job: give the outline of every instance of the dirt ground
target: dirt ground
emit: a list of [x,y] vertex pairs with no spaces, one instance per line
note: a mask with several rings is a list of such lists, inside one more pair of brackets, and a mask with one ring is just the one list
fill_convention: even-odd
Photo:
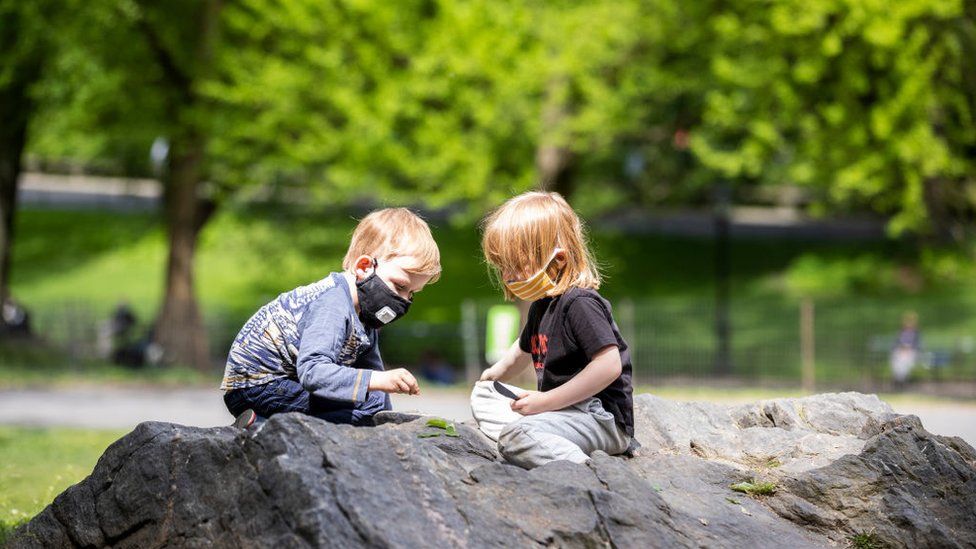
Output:
[[[112,429],[130,429],[144,421],[162,421],[200,427],[229,425],[233,419],[223,406],[220,392],[215,389],[177,389],[171,390],[100,388],[78,388],[72,389],[42,390],[38,389],[0,390],[0,425],[55,426]],[[961,437],[976,448],[976,401],[938,400],[923,396],[899,395],[888,402],[897,413],[918,415],[927,430],[936,434]],[[430,388],[418,396],[393,395],[394,409],[401,411],[415,411],[456,421],[471,419],[467,392],[462,390]],[[706,400],[730,401],[717,397]]]

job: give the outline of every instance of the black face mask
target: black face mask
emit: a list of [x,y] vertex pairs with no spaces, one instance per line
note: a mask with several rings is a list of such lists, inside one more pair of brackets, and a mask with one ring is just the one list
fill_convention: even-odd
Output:
[[364,325],[370,328],[381,328],[404,316],[407,312],[412,302],[403,298],[391,290],[382,279],[377,276],[375,269],[377,263],[374,259],[374,271],[368,276],[356,284],[360,309],[359,316]]

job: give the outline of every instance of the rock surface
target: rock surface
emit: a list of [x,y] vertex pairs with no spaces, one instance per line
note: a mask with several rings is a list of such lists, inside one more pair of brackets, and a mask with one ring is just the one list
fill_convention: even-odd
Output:
[[[231,427],[195,428],[165,423],[145,422],[107,449],[90,476],[57,497],[51,505],[12,535],[11,547],[533,547],[846,547],[855,535],[884,547],[976,547],[976,451],[962,440],[928,434],[915,416],[899,416],[874,396],[846,392],[733,406],[671,401],[644,394],[635,399],[637,437],[644,446],[632,460],[598,453],[586,466],[559,461],[529,472],[501,461],[491,443],[469,424],[457,425],[457,438],[426,423],[429,418],[392,415],[375,427],[348,427],[294,414],[276,416],[257,429],[242,431]],[[748,495],[729,488],[741,482],[771,482],[776,492],[766,495]]]

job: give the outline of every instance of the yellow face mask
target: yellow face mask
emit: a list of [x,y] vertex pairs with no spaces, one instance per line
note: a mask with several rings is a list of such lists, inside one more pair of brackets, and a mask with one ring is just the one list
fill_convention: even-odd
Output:
[[534,301],[543,297],[557,286],[547,273],[547,269],[556,256],[557,250],[552,255],[540,271],[525,280],[519,281],[506,281],[505,286],[510,292],[520,299],[527,301]]

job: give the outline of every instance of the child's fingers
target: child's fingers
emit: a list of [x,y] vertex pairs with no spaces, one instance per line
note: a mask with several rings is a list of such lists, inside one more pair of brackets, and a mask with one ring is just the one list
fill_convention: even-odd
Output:
[[512,410],[523,415],[525,415],[522,410],[524,407],[524,403],[523,403],[518,400],[513,400],[510,405]]
[[419,385],[415,378],[411,375],[408,385],[409,387],[409,394],[419,394],[420,390]]
[[405,369],[397,369],[394,381],[397,392],[408,394],[420,394],[419,386],[414,376],[410,372]]

